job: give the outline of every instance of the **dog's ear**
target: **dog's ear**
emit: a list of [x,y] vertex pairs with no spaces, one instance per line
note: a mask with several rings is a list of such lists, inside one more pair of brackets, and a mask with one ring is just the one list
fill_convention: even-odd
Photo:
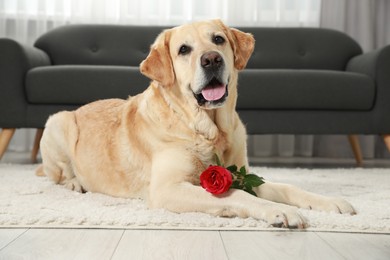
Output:
[[169,50],[169,43],[171,32],[168,30],[164,30],[157,38],[154,43],[151,47],[150,52],[146,59],[141,63],[140,68],[141,73],[153,80],[155,80],[164,86],[168,86],[173,85],[175,80],[175,76]]
[[227,27],[223,22],[219,20],[215,20],[223,29],[228,38],[229,42],[233,49],[234,55],[234,64],[236,69],[240,70],[244,69],[254,49],[255,41],[253,35],[249,33],[245,33],[237,29]]

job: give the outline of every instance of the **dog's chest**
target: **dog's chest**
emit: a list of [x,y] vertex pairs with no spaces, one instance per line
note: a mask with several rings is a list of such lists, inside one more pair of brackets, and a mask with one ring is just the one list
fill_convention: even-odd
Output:
[[194,170],[191,175],[187,176],[188,177],[188,181],[196,185],[199,185],[200,174],[207,169],[210,165],[216,165],[217,163],[216,158],[216,154],[219,158],[223,158],[224,151],[226,150],[228,146],[226,136],[222,135],[212,140],[207,139],[199,136],[195,138],[187,150],[192,154],[192,161],[194,168]]
[[223,154],[229,147],[229,143],[224,133],[220,132],[215,138],[209,139],[202,135],[197,135],[190,143],[188,148],[197,159],[206,167],[211,164],[215,164],[215,156],[216,154],[219,158],[223,158]]

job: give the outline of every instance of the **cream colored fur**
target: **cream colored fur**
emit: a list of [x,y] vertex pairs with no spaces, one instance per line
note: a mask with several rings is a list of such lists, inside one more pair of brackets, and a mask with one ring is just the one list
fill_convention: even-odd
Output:
[[[235,110],[237,95],[237,83],[238,71],[244,68],[254,48],[254,40],[251,35],[228,27],[218,20],[213,20],[185,25],[164,31],[160,34],[151,48],[150,54],[141,65],[141,72],[152,79],[150,86],[142,93],[127,100],[114,99],[98,101],[84,106],[73,112],[61,112],[49,117],[41,143],[43,166],[36,171],[46,175],[55,182],[64,185],[72,190],[98,192],[119,197],[145,198],[151,208],[164,208],[176,212],[202,212],[222,216],[252,217],[268,221],[270,225],[303,228],[307,221],[301,217],[293,206],[345,213],[354,213],[352,206],[344,200],[324,197],[310,193],[288,185],[267,182],[256,189],[257,197],[242,191],[233,189],[221,196],[215,196],[207,192],[199,186],[199,174],[214,162],[214,154],[218,155],[225,165],[235,164],[248,167],[246,152],[246,131]],[[200,63],[200,56],[211,51],[218,53],[222,58],[225,66],[220,78],[228,84],[228,95],[225,103],[217,105],[208,101],[203,107],[199,105],[193,94],[200,91],[205,83],[204,72]],[[179,50],[184,43],[192,48],[189,54],[181,55]],[[211,39],[216,36],[224,37],[225,43],[216,45]]]

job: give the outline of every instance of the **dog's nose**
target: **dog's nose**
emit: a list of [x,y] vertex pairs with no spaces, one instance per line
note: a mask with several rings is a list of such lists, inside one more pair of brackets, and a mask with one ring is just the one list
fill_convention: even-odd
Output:
[[212,51],[213,52],[208,52],[202,55],[201,58],[201,66],[204,68],[218,68],[222,65],[223,61],[223,60],[219,53]]

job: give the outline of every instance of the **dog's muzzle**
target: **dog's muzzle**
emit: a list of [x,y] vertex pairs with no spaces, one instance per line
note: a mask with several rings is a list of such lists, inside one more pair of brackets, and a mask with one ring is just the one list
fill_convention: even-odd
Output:
[[223,81],[222,77],[225,66],[224,61],[220,54],[216,52],[212,51],[206,53],[201,56],[200,64],[203,69],[206,83],[201,89],[199,93],[194,93],[194,95],[197,100],[199,105],[202,106],[210,105],[214,107],[222,105],[226,99],[228,95],[228,84]]

